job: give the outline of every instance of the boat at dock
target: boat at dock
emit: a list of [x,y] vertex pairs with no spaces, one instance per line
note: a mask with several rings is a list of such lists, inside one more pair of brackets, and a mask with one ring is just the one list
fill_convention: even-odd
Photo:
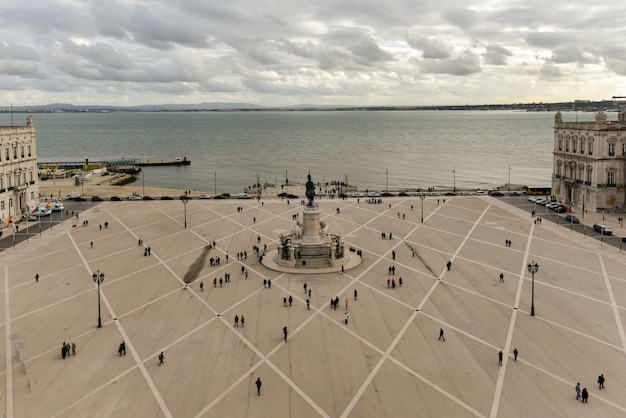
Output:
[[185,157],[181,158],[177,158],[174,160],[147,161],[136,163],[136,165],[141,166],[188,166],[192,163]]

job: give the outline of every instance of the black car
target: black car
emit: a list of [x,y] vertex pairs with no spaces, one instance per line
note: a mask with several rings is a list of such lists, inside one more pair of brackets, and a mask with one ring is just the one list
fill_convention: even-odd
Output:
[[559,205],[553,210],[558,213],[565,213],[567,211],[567,207],[563,205]]
[[220,195],[218,195],[214,197],[214,199],[219,200],[223,199],[227,199],[230,198],[230,194],[228,193],[223,193]]
[[121,201],[121,198],[117,196],[112,196],[110,200],[113,201]]
[[337,196],[341,199],[344,199],[348,197],[348,195],[344,193],[341,193]]
[[288,193],[284,192],[280,192],[282,193],[277,194],[277,197],[287,197],[288,195]]
[[452,192],[448,192],[443,195],[445,196],[456,196],[456,193]]
[[97,196],[92,196],[91,199],[91,201],[103,201],[103,199],[101,197]]
[[86,199],[81,196],[77,197],[73,200],[75,201],[78,201],[83,202],[87,201]]
[[292,194],[288,194],[286,197],[290,199],[298,199],[299,197],[298,195]]
[[187,200],[194,199],[189,195],[182,195],[178,197],[180,198],[178,199],[183,200]]
[[501,197],[505,195],[503,193],[498,191],[493,191],[495,192],[491,192],[490,195],[496,197]]
[[579,220],[576,216],[572,215],[566,215],[565,218],[566,221],[572,223],[578,224],[579,222]]
[[154,200],[151,196],[145,195],[144,197],[143,195],[143,200]]
[[409,195],[409,194],[405,192],[401,192],[400,191],[399,196],[404,197],[410,196]]
[[170,196],[164,195],[165,196],[161,196],[160,199],[161,200],[172,200],[174,199]]
[[384,192],[380,195],[383,197],[391,197],[396,196],[392,193],[388,192]]

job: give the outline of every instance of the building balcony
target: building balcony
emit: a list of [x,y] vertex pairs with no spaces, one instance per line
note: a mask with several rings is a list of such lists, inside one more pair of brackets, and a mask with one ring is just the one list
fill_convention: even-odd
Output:
[[590,181],[586,181],[585,184],[586,185],[591,185],[591,182]]
[[558,174],[557,175],[556,173],[555,178],[560,178],[558,179],[562,178],[562,176]]
[[6,189],[9,191],[15,190],[13,189],[16,187],[13,186],[11,186]]
[[579,184],[582,184],[584,182],[581,180],[577,180],[575,181]]

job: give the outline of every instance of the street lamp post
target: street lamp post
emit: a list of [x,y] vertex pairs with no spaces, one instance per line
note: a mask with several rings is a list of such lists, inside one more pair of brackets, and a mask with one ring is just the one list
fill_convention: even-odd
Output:
[[453,171],[452,169],[453,175],[453,193],[456,193],[456,173],[455,166],[453,166]]
[[425,196],[423,193],[419,195],[421,202],[421,223],[425,222],[424,221],[424,202]]
[[97,269],[97,273],[93,273],[92,277],[93,281],[97,284],[98,292],[98,328],[102,327],[101,320],[101,304],[100,289],[101,283],[103,283],[105,275]]
[[511,167],[509,163],[508,176],[508,190],[510,195],[511,189],[511,178],[510,180],[511,174]]
[[535,316],[534,307],[534,281],[535,273],[539,270],[539,266],[534,260],[530,263],[529,263],[527,267],[532,276],[531,299],[531,316]]
[[388,192],[389,191],[388,186],[388,169],[386,169],[386,192]]
[[185,197],[182,201],[184,208],[184,227],[186,230],[187,226],[187,221],[186,210],[186,206],[188,202],[188,200],[185,195]]

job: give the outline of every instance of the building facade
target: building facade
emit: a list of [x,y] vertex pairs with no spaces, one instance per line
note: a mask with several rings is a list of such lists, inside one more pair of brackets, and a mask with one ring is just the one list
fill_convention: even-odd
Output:
[[2,223],[6,223],[11,217],[15,220],[19,219],[20,215],[31,207],[37,204],[39,200],[36,143],[36,133],[34,117],[29,115],[26,119],[26,126],[0,126],[0,216]]
[[609,121],[606,114],[602,111],[597,113],[593,122],[564,122],[560,111],[555,115],[552,186],[553,196],[564,205],[573,205],[586,211],[621,212],[626,211],[626,111],[619,112],[617,121]]

